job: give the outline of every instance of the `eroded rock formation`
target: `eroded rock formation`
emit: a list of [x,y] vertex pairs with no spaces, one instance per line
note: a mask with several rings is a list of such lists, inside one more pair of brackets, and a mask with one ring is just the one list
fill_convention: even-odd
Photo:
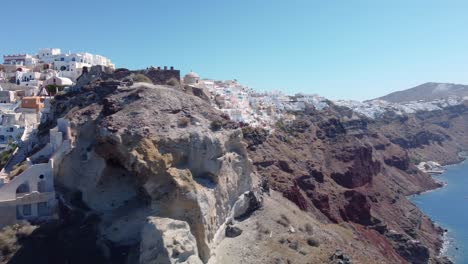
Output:
[[[60,176],[56,181],[68,191],[80,193],[83,203],[100,218],[99,231],[104,239],[114,244],[137,247],[141,239],[140,233],[148,218],[155,216],[187,222],[196,240],[197,254],[205,263],[210,257],[210,249],[216,234],[227,218],[231,216],[234,204],[243,193],[255,189],[257,181],[239,128],[227,128],[214,131],[210,123],[218,120],[223,127],[227,121],[205,101],[169,87],[138,83],[131,86],[116,85],[107,83],[103,88],[100,82],[89,91],[55,103],[64,104],[70,109],[65,116],[70,119],[76,146],[60,165]],[[180,126],[180,119],[189,120],[184,126]],[[79,109],[70,107],[76,103],[80,105]]]
[[[381,257],[386,258],[389,263],[415,263],[416,258],[422,263],[439,261],[437,255],[442,243],[440,236],[442,230],[437,227],[412,204],[405,197],[409,195],[440,186],[429,176],[419,171],[412,162],[404,146],[398,144],[391,138],[386,137],[378,123],[352,113],[342,114],[344,110],[333,106],[326,110],[320,111],[309,110],[306,115],[298,115],[296,120],[290,124],[279,128],[263,142],[259,142],[249,150],[258,173],[266,178],[271,188],[281,192],[301,209],[308,212],[325,223],[350,224],[357,239],[373,241]],[[437,144],[439,137],[428,137],[427,141]],[[425,144],[426,140],[421,140],[421,132],[414,143]],[[251,136],[247,136],[246,140],[252,143]],[[304,122],[310,124],[305,130]],[[351,257],[356,253],[347,252]],[[259,134],[251,131],[249,135]]]
[[[457,151],[468,145],[464,132],[467,128],[466,106],[451,107],[443,111],[399,116],[388,114],[377,120],[371,120],[353,113],[349,108],[332,106],[320,111],[311,108],[297,115],[295,120],[289,123],[280,122],[273,132],[247,126],[242,127],[211,107],[206,97],[194,90],[173,86],[157,86],[134,82],[131,76],[146,73],[120,70],[112,74],[102,72],[94,77],[82,80],[80,91],[55,97],[50,122],[41,125],[44,130],[55,125],[53,121],[62,116],[70,120],[75,147],[64,159],[57,179],[62,205],[70,215],[80,213],[79,222],[73,217],[63,217],[64,224],[74,220],[73,229],[77,234],[82,225],[91,232],[101,263],[235,263],[322,263],[442,263],[447,260],[437,257],[441,244],[441,228],[436,226],[408,200],[405,196],[441,186],[414,166],[418,159],[449,163],[458,161]],[[267,192],[262,198],[258,190]]]

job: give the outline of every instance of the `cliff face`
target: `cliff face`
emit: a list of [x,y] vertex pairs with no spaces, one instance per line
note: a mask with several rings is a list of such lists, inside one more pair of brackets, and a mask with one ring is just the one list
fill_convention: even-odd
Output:
[[[56,105],[64,104],[71,109],[67,114],[72,126],[76,146],[60,165],[60,176],[56,181],[69,193],[77,193],[88,209],[100,218],[98,231],[103,240],[138,251],[141,238],[141,231],[148,217],[154,216],[186,222],[197,243],[196,257],[204,261],[209,260],[211,247],[215,239],[216,232],[230,215],[232,207],[241,194],[254,188],[256,179],[242,139],[241,130],[233,126],[203,100],[168,87],[150,85],[141,83],[130,86],[120,86],[116,83],[103,83],[94,86],[92,91],[84,92],[70,98],[58,99]],[[80,108],[72,108],[73,104],[79,104]],[[153,253],[141,252],[144,256]]]
[[[259,174],[265,177],[271,188],[277,190],[303,210],[308,212],[323,222],[349,226],[358,241],[373,241],[367,246],[376,249],[375,259],[387,263],[423,263],[440,261],[436,257],[441,246],[440,229],[434,226],[428,218],[407,200],[405,196],[441,186],[429,176],[418,171],[412,163],[405,149],[394,143],[381,132],[387,130],[370,120],[356,116],[344,109],[332,107],[327,110],[318,112],[310,110],[289,124],[281,124],[277,130],[266,139],[258,136],[262,132],[245,130],[244,135],[249,145],[250,155]],[[348,249],[352,259],[360,249]]]
[[468,138],[466,134],[468,127],[468,105],[465,103],[460,105],[447,107],[442,110],[418,112],[414,114],[409,114],[403,117],[393,115],[389,113],[385,116],[377,120],[372,126],[394,143],[408,150],[413,162],[417,163],[421,161],[436,161],[442,164],[450,164],[459,162],[462,159],[458,155],[460,151],[464,151],[468,149]]
[[[465,135],[467,106],[450,107],[440,111],[424,112],[403,116],[388,113],[376,120],[367,119],[346,108],[332,105],[324,110],[309,109],[296,115],[296,120],[288,123],[279,122],[272,133],[259,129],[240,126],[209,105],[207,97],[198,91],[177,85],[173,87],[132,82],[136,73],[122,70],[113,74],[103,73],[81,79],[81,91],[55,97],[51,122],[40,125],[44,131],[53,126],[56,118],[65,116],[71,122],[74,147],[59,166],[59,176],[56,180],[63,213],[59,223],[38,228],[29,239],[31,244],[52,240],[48,234],[53,233],[64,242],[72,241],[91,254],[72,257],[86,262],[117,263],[321,263],[374,263],[446,263],[446,259],[437,257],[441,244],[441,231],[419,210],[405,196],[440,187],[430,176],[418,171],[414,164],[419,160],[433,160],[447,163],[459,161],[457,152],[468,146],[468,140]],[[32,255],[24,251],[14,256],[19,263]],[[71,249],[65,249],[60,263],[69,261]],[[63,244],[55,242],[54,247],[61,251]],[[262,199],[259,195],[260,190],[265,191]],[[87,234],[80,231],[84,226]]]

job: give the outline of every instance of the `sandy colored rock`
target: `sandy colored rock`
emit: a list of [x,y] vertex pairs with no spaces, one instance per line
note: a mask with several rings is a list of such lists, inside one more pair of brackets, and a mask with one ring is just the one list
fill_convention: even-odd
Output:
[[149,217],[143,228],[140,249],[139,264],[201,264],[203,263],[198,256],[198,251],[195,237],[191,234],[189,225],[185,222],[167,218]]

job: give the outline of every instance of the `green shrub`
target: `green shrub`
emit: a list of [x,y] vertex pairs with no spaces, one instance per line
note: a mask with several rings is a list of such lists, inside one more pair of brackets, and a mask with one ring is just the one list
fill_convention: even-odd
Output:
[[178,86],[180,85],[179,81],[175,78],[170,78],[166,83],[166,85],[173,86]]
[[148,83],[152,84],[153,83],[150,78],[149,78],[146,76],[142,74],[137,74],[133,76],[132,79],[135,82],[141,82]]
[[217,131],[221,129],[223,124],[221,120],[213,120],[210,125],[210,127],[213,131]]
[[186,117],[181,117],[178,121],[178,126],[183,128],[188,126],[190,122],[190,118]]
[[10,174],[9,177],[10,180],[24,172],[28,167],[28,163],[29,162],[25,161],[23,163],[17,164],[13,166],[13,169]]
[[307,239],[307,241],[308,245],[314,247],[318,247],[320,244],[318,240],[314,238],[310,237],[312,238]]

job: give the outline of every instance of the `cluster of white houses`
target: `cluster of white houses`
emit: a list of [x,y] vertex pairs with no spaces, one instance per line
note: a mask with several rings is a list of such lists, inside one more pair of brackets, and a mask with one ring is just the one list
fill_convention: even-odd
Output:
[[[30,220],[47,219],[55,216],[56,200],[53,181],[57,166],[65,155],[72,149],[73,145],[68,121],[64,119],[57,120],[57,127],[50,130],[50,142],[42,149],[29,156],[29,151],[35,140],[35,133],[39,124],[48,118],[50,111],[50,103],[55,93],[50,88],[57,88],[71,87],[84,72],[97,65],[112,69],[116,68],[108,58],[88,53],[62,53],[60,49],[40,49],[36,55],[25,54],[4,56],[4,63],[0,65],[0,153],[11,152],[11,156],[0,172],[0,227],[23,219]],[[183,79],[184,85],[203,90],[210,98],[214,106],[222,111],[235,121],[269,129],[277,121],[281,119],[292,120],[295,116],[293,112],[305,109],[308,104],[320,109],[328,105],[323,97],[297,94],[291,97],[280,92],[258,93],[234,80],[222,81],[202,79],[195,72],[189,72]],[[23,169],[20,174],[15,166],[20,165]]]
[[83,72],[95,65],[99,65],[114,69],[115,65],[107,58],[102,56],[84,52],[82,53],[65,53],[56,48],[48,48],[44,49],[40,49],[36,55],[24,54],[3,55],[4,62],[0,67],[0,85],[7,90],[20,90],[29,95],[34,95],[45,94],[52,92],[46,88],[51,86],[56,87],[68,87],[72,86]]
[[279,91],[262,92],[257,92],[250,88],[241,84],[236,80],[219,81],[207,79],[201,79],[198,74],[191,72],[184,77],[184,83],[202,88],[211,98],[214,106],[230,116],[231,119],[235,121],[248,124],[252,126],[261,127],[268,129],[276,122],[281,119],[288,120],[295,119],[294,112],[301,111],[305,109],[308,104],[318,109],[322,109],[328,106],[325,98],[315,95],[298,94],[291,96],[285,94]]
[[[58,126],[50,131],[50,143],[41,150],[30,156],[29,154],[35,141],[35,135],[41,120],[45,119],[50,110],[50,96],[22,96],[14,99],[7,103],[0,103],[0,154],[4,155],[9,153],[9,157],[0,172],[0,227],[14,223],[20,220],[39,220],[54,217],[55,213],[56,201],[53,183],[54,167],[71,148],[69,125],[65,119],[58,120]],[[22,172],[15,170],[19,164],[22,168]]]
[[[50,111],[50,103],[55,93],[73,85],[82,73],[93,66],[98,65],[112,69],[116,68],[111,61],[103,56],[86,53],[62,53],[59,48],[40,49],[36,55],[25,54],[9,55],[3,56],[4,62],[0,66],[0,154],[11,153],[8,160],[0,172],[0,227],[14,223],[20,220],[34,220],[47,219],[55,216],[56,200],[53,182],[53,177],[62,158],[71,150],[72,146],[68,121],[64,119],[58,119],[56,128],[50,130],[50,142],[42,149],[30,156],[29,153],[34,142],[38,125],[47,118]],[[22,168],[22,172],[16,169],[19,164]]]

